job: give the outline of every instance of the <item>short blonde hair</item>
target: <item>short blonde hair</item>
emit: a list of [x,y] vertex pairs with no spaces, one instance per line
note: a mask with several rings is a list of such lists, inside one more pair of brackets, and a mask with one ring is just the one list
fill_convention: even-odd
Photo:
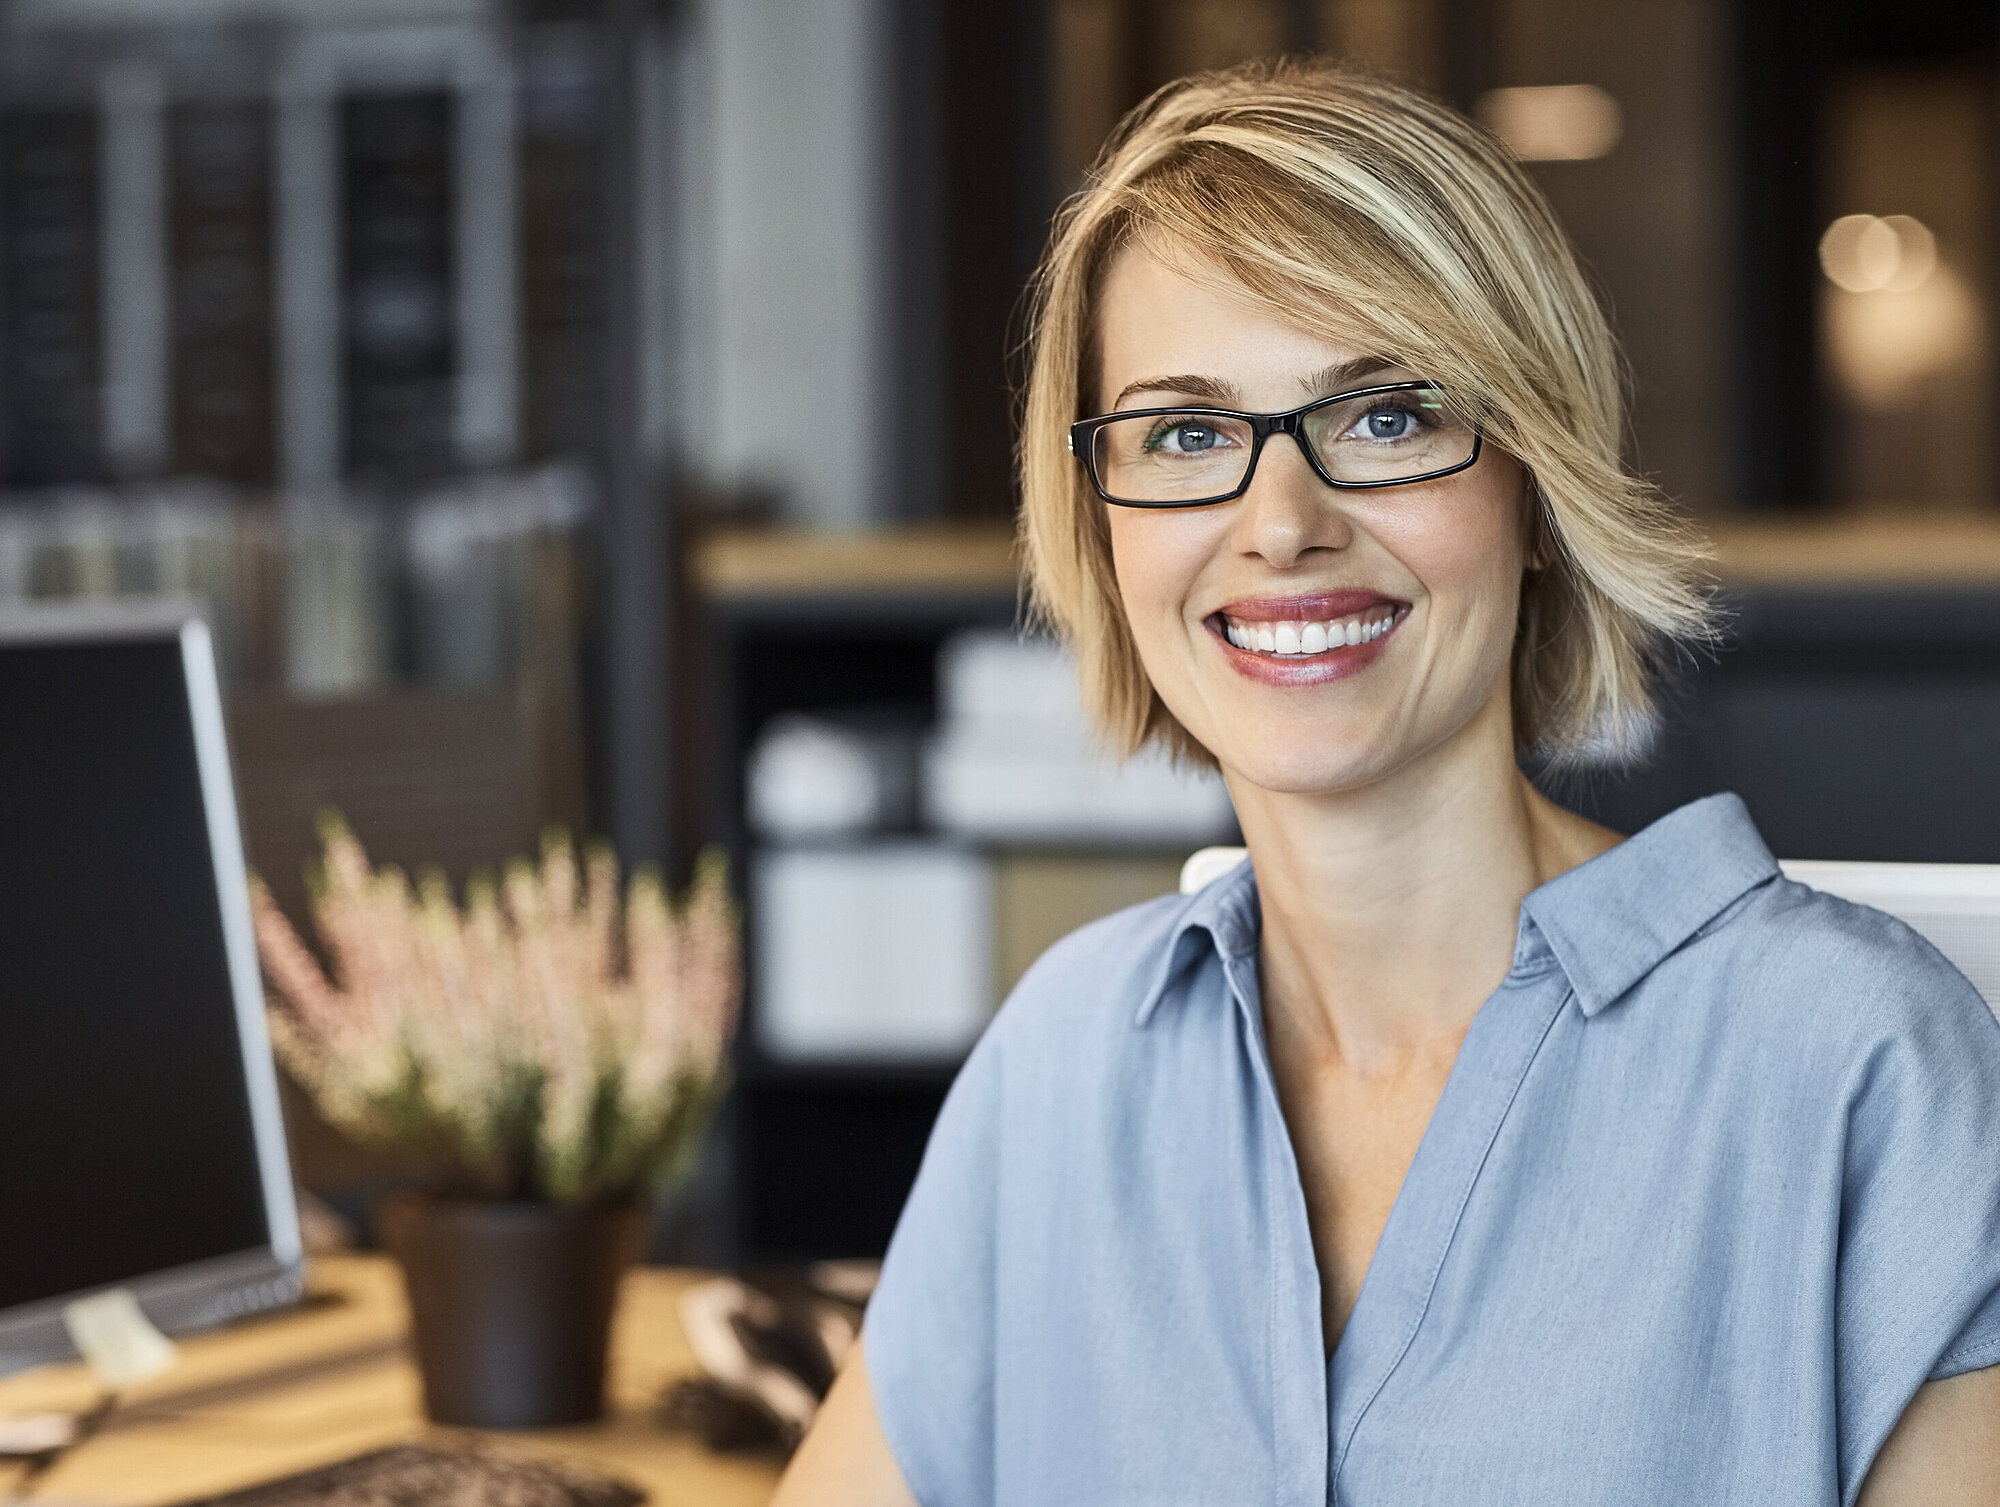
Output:
[[1095,385],[1095,303],[1104,271],[1118,250],[1136,243],[1190,270],[1217,269],[1285,320],[1345,340],[1434,381],[1525,469],[1533,489],[1536,567],[1525,576],[1512,667],[1512,704],[1521,751],[1557,761],[1634,752],[1654,724],[1653,677],[1662,647],[1710,631],[1701,546],[1663,495],[1623,465],[1624,374],[1615,338],[1548,203],[1503,145],[1480,127],[1419,93],[1323,64],[1280,60],[1192,77],[1161,88],[1120,123],[1080,192],[1060,212],[1034,288],[1030,371],[1019,453],[1023,539],[1035,609],[1077,651],[1086,701],[1103,733],[1125,754],[1156,740],[1195,762],[1213,763],[1161,702],[1138,658],[1113,571],[1106,509],[1065,444]]

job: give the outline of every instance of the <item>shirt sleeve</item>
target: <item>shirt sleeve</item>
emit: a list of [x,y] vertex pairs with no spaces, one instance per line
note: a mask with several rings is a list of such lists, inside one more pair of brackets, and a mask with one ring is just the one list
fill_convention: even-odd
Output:
[[1920,943],[1928,957],[1910,958],[1878,987],[1903,996],[1891,1012],[1895,1025],[1872,1042],[1858,1066],[1847,1111],[1836,1303],[1842,1501],[1852,1503],[1879,1449],[1922,1383],[2000,1363],[2000,1025],[1968,982]]
[[993,1500],[995,1247],[1000,1103],[1000,1033],[990,1029],[955,1080],[933,1129],[917,1179],[897,1225],[865,1321],[865,1358],[878,1419],[910,1489],[922,1507],[973,1507]]

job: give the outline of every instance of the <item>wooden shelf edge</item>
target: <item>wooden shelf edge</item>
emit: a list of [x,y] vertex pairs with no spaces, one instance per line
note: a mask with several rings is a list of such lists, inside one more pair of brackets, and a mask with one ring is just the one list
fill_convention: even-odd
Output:
[[1013,530],[1007,525],[942,525],[849,534],[777,529],[734,529],[713,531],[694,542],[689,560],[693,585],[711,601],[756,596],[824,594],[999,593],[1017,590],[1021,577]]
[[1724,585],[1810,587],[1903,587],[2000,586],[2000,514],[1910,512],[1853,514],[1791,519],[1701,519],[1696,522],[1715,547],[1713,569]]
[[[1017,591],[1022,583],[1020,553],[1010,526],[991,524],[928,526],[848,534],[765,528],[714,530],[694,542],[690,562],[693,585],[709,600],[816,595],[994,594]],[[1944,512],[1877,512],[1796,518],[1696,518],[1695,524],[1714,546],[1713,570],[1724,585],[1827,587],[2000,585],[2000,513]]]

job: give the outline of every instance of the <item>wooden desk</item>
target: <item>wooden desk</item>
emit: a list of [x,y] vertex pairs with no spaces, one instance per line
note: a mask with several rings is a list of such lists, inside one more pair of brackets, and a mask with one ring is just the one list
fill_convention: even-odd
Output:
[[[475,1437],[492,1447],[589,1463],[646,1488],[657,1507],[763,1507],[775,1488],[777,1469],[769,1463],[715,1456],[687,1437],[666,1433],[651,1420],[652,1408],[668,1380],[697,1370],[679,1326],[674,1300],[698,1274],[664,1269],[635,1270],[625,1281],[614,1339],[607,1419],[596,1425],[543,1431],[479,1435],[431,1426],[422,1418],[418,1378],[405,1346],[406,1314],[399,1276],[385,1257],[341,1256],[315,1259],[308,1289],[319,1301],[299,1313],[185,1340],[177,1366],[134,1391],[105,1427],[40,1480],[31,1500],[39,1503],[145,1507],[245,1486],[406,1440],[443,1443]],[[81,1411],[94,1399],[93,1385],[81,1365],[48,1366],[0,1380],[0,1415],[39,1411]],[[0,1499],[4,1501],[16,1467],[0,1464]]]

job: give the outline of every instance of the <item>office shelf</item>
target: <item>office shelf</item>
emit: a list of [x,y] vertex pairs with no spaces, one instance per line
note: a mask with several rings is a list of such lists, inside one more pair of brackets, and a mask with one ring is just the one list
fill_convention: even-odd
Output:
[[[714,837],[727,844],[736,874],[746,880],[759,845],[745,823],[745,758],[767,722],[779,713],[867,714],[915,729],[933,725],[938,714],[937,651],[951,635],[970,628],[1009,628],[1025,621],[1013,539],[1005,528],[941,527],[877,535],[823,537],[774,531],[736,531],[697,541],[690,550],[690,573],[699,594],[707,704],[708,808]],[[781,1060],[760,1047],[754,975],[737,1048],[738,1084],[728,1122],[737,1256],[747,1257],[880,1254],[959,1060]],[[950,837],[946,841],[1006,863],[1061,865],[1077,859],[1122,865],[1129,899],[1154,875],[1153,894],[1169,889],[1189,844],[1142,841],[989,842]],[[752,960],[759,918],[752,907],[745,918]],[[999,987],[1024,965],[1003,958]],[[887,839],[932,835],[913,829],[880,835]]]
[[[1711,522],[1729,621],[1726,647],[1677,669],[1669,689],[1669,725],[1651,757],[1635,769],[1584,771],[1551,782],[1569,802],[1628,832],[1690,798],[1726,787],[1742,794],[1775,847],[1788,856],[2000,861],[2000,804],[1989,772],[2000,753],[2000,517],[1900,515]],[[711,804],[742,874],[753,847],[743,817],[742,762],[763,723],[778,712],[894,708],[918,724],[936,715],[935,651],[954,631],[1020,621],[1020,595],[1009,535],[995,528],[837,539],[745,532],[708,540],[692,556],[705,601],[713,742]],[[757,1048],[753,1000],[739,1049],[739,1088],[733,1114],[737,1238],[741,1255],[871,1254],[885,1241],[956,1063],[778,1062]],[[989,852],[1084,856],[1178,854],[1166,846],[978,844]]]
[[[690,574],[701,604],[709,835],[726,845],[738,883],[746,885],[756,844],[746,824],[743,770],[749,751],[768,720],[782,713],[872,712],[917,727],[933,722],[937,708],[936,656],[945,639],[967,627],[1010,627],[1020,615],[1010,539],[1001,530],[939,530],[913,534],[832,538],[761,530],[712,535],[690,548]],[[726,1254],[740,1259],[880,1254],[913,1177],[932,1123],[958,1066],[956,1059],[912,1063],[780,1061],[759,1049],[754,964],[737,1049],[737,1085],[723,1128],[729,1168]],[[746,907],[746,956],[754,960],[758,916]]]

